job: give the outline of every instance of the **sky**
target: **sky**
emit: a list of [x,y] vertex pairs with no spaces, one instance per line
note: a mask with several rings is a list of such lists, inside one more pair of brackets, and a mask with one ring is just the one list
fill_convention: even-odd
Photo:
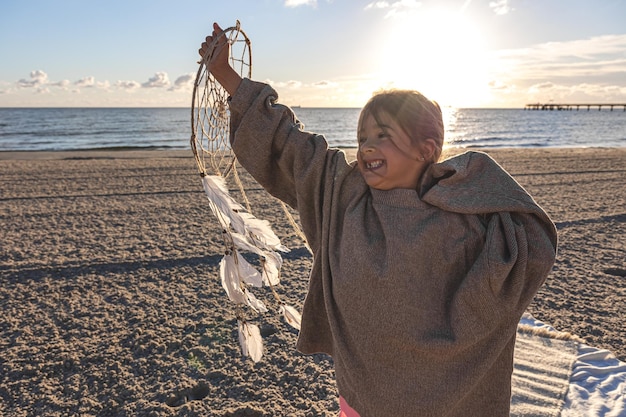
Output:
[[193,83],[198,69],[198,48],[216,21],[224,28],[232,27],[238,19],[251,42],[252,78],[273,85],[282,103],[306,107],[361,107],[375,91],[392,88],[415,88],[444,106],[485,108],[519,108],[532,102],[575,103],[626,103],[626,0],[301,0],[122,0],[0,0],[0,107],[191,107]]

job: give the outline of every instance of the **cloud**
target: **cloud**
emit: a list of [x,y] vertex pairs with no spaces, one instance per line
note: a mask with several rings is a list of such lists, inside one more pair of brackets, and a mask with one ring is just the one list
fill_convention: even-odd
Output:
[[56,87],[64,88],[64,89],[68,87],[70,85],[70,81],[68,80],[63,80],[53,83],[49,83],[48,85]]
[[558,79],[562,81],[567,80],[573,84],[610,78],[626,86],[626,57],[623,52],[626,48],[626,34],[622,35],[609,35],[564,42],[552,42],[535,45],[527,48],[498,51],[495,55],[494,66],[502,76],[513,77],[526,80],[531,84],[537,84],[547,79],[551,80]]
[[80,88],[85,88],[94,87],[95,85],[95,78],[92,76],[88,76],[90,77],[85,77],[75,82],[74,85],[75,85]]
[[73,83],[78,88],[92,88],[105,89],[103,90],[109,89],[110,85],[109,81],[106,80],[101,82],[97,82],[93,76],[89,76],[81,79]]
[[334,82],[327,80],[323,80],[318,82],[313,83],[313,87],[314,86],[318,88],[333,88],[337,87],[338,84]]
[[506,93],[515,90],[515,86],[506,84],[498,80],[493,80],[488,83],[489,88],[500,93]]
[[144,88],[162,88],[170,86],[170,81],[167,72],[158,72],[146,82],[140,85]]
[[[21,79],[16,83],[18,87],[25,88],[36,88],[36,93],[46,94],[50,93],[49,87],[57,87],[63,89],[67,89],[70,84],[71,84],[69,80],[63,80],[55,82],[50,81],[46,72],[39,70],[35,70],[30,72],[30,79]],[[99,85],[98,86],[93,77],[87,77],[76,82],[75,85],[80,86],[96,86],[105,87],[109,85],[106,82]]]
[[385,9],[390,7],[390,3],[386,1],[376,1],[365,6],[364,10],[377,9]]
[[19,87],[28,88],[33,87],[37,87],[48,84],[48,75],[44,71],[40,70],[35,70],[30,72],[30,79],[20,79],[17,83]]
[[195,81],[196,73],[189,73],[178,77],[175,81],[173,85],[170,89],[170,91],[192,89]]
[[315,7],[317,4],[317,0],[285,0],[285,6],[288,7],[296,7],[306,5]]
[[310,83],[305,83],[301,81],[297,80],[281,81],[274,81],[266,78],[263,82],[264,82],[276,88],[293,91],[297,90],[304,91],[309,91],[325,89],[332,88],[338,88],[340,85],[340,83],[328,80],[324,80]]
[[519,105],[520,101],[524,103],[555,101],[567,102],[586,101],[611,102],[626,102],[626,34],[601,36],[562,42],[549,42],[522,48],[496,51],[488,59],[488,71],[485,75],[491,80],[488,85],[489,91],[493,100],[511,100],[500,104],[507,105]]
[[511,0],[495,0],[497,1],[492,1],[489,3],[489,7],[493,10],[495,14],[500,15],[504,15],[509,13],[514,10],[510,5],[509,2]]
[[613,85],[603,85],[588,83],[582,83],[571,85],[556,84],[551,82],[544,82],[532,86],[528,89],[528,93],[539,101],[550,101],[548,100],[571,102],[600,101],[609,102],[622,101],[626,95],[626,87]]
[[408,13],[421,7],[422,6],[422,2],[414,0],[400,0],[390,3],[387,1],[377,1],[367,4],[364,9],[365,10],[377,9],[384,10],[388,9],[385,19],[396,16],[404,15]]
[[272,84],[275,85],[279,88],[299,89],[303,87],[304,85],[301,81],[295,80],[290,80],[286,82],[276,82]]
[[551,82],[542,82],[544,83],[535,84],[528,90],[532,92],[544,90],[553,89],[555,88],[555,84]]
[[135,81],[123,81],[119,80],[113,85],[118,88],[122,90],[129,91],[133,91],[138,89],[142,86],[139,82]]

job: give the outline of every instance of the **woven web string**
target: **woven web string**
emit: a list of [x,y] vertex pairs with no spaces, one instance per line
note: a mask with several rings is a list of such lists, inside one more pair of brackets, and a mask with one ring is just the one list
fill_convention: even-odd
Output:
[[[191,113],[192,134],[190,143],[201,175],[219,175],[225,178],[232,176],[241,196],[246,209],[251,212],[251,206],[238,173],[236,157],[232,151],[229,138],[230,128],[230,113],[228,107],[228,93],[215,79],[205,64],[208,57],[204,58],[198,70],[194,86]],[[251,78],[252,68],[251,42],[245,33],[241,30],[239,20],[236,25],[225,30],[213,40],[213,45],[209,45],[206,51],[210,54],[221,36],[225,36],[230,46],[230,64],[241,77]],[[306,239],[290,210],[280,201],[281,207],[295,234],[306,244]]]
[[[215,79],[205,63],[209,57],[205,57],[199,68],[194,86],[192,105],[192,127],[191,146],[201,175],[219,175],[225,178],[232,174],[243,198],[246,207],[250,212],[251,208],[237,171],[236,159],[230,145],[229,137],[230,129],[230,113],[228,107],[228,93]],[[228,28],[215,38],[207,50],[210,55],[221,36],[225,36],[231,48],[230,63],[240,76],[250,78],[252,69],[250,41],[237,22],[237,26]]]

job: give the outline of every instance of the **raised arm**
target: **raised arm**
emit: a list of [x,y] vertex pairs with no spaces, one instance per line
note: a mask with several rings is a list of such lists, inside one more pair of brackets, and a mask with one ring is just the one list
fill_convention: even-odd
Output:
[[214,22],[212,35],[206,37],[205,42],[202,43],[199,53],[202,59],[206,59],[205,65],[217,80],[231,96],[235,94],[241,82],[241,78],[237,72],[230,66],[229,62],[230,46],[225,36],[220,36],[217,44],[213,52],[208,50],[213,41],[222,31],[221,27]]

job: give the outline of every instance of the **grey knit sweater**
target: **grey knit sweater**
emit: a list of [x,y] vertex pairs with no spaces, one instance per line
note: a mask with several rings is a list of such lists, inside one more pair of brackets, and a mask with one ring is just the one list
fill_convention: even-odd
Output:
[[431,166],[423,176],[418,190],[399,189],[383,191],[368,188],[354,162],[349,163],[341,150],[329,149],[324,137],[303,131],[289,108],[276,103],[277,94],[271,87],[245,79],[231,101],[231,142],[240,162],[268,191],[299,211],[302,225],[314,256],[297,348],[304,353],[325,352],[333,356],[339,393],[364,417],[433,416],[508,416],[516,324],[553,265],[556,249],[556,230],[549,218],[517,182],[485,153],[470,152]]

